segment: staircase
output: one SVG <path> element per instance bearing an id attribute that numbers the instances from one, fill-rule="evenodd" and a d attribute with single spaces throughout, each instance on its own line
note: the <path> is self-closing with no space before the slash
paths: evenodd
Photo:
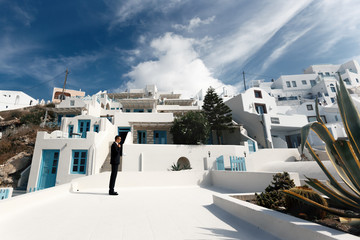
<path id="1" fill-rule="evenodd" d="M 103 164 L 100 170 L 100 172 L 104 172 L 111 171 L 110 157 L 109 154 L 106 158 L 106 159 Z"/>
<path id="2" fill-rule="evenodd" d="M 100 170 L 100 172 L 110 172 L 111 170 L 110 157 L 110 153 L 106 158 L 106 159 L 102 166 Z M 118 171 L 121 171 L 121 167 L 120 165 Z"/>

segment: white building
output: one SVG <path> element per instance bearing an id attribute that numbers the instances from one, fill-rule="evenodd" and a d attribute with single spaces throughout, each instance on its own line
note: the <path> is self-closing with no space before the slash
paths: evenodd
<path id="1" fill-rule="evenodd" d="M 0 90 L 0 111 L 12 110 L 26 107 L 33 106 L 38 104 L 38 101 L 21 91 Z"/>
<path id="2" fill-rule="evenodd" d="M 250 136 L 259 142 L 260 146 L 265 148 L 290 147 L 297 147 L 300 142 L 300 128 L 309 122 L 316 121 L 315 100 L 317 97 L 320 116 L 323 120 L 336 139 L 339 137 L 345 137 L 345 132 L 342 125 L 341 118 L 336 101 L 336 85 L 339 79 L 338 74 L 340 74 L 352 96 L 354 102 L 358 109 L 360 109 L 359 87 L 360 71 L 360 66 L 354 59 L 341 65 L 313 65 L 306 69 L 303 74 L 291 75 L 283 75 L 274 81 L 270 82 L 265 82 L 262 80 L 254 80 L 251 85 L 256 87 L 230 100 L 226 103 L 233 111 L 234 120 L 244 125 L 248 131 Z M 282 116 L 286 116 L 296 128 L 283 128 L 283 123 Z M 314 135 L 310 135 L 309 140 L 320 147 L 321 141 Z M 250 118 L 251 114 L 259 114 L 258 121 L 254 116 Z M 277 114 L 281 117 L 274 117 L 273 114 Z M 260 135 L 263 140 L 259 140 L 259 133 Z M 266 120 L 269 116 L 271 120 Z M 286 139 L 286 145 L 283 144 Z"/>
<path id="3" fill-rule="evenodd" d="M 223 134 L 223 142 L 228 145 L 224 146 L 204 145 L 193 146 L 185 145 L 174 145 L 170 131 L 175 115 L 179 115 L 189 111 L 199 111 L 200 109 L 195 99 L 181 99 L 179 94 L 158 92 L 155 85 L 141 89 L 133 89 L 126 92 L 109 94 L 105 92 L 100 92 L 94 95 L 81 98 L 75 97 L 67 97 L 61 103 L 57 105 L 54 111 L 58 114 L 58 122 L 60 126 L 60 130 L 50 133 L 38 132 L 32 162 L 28 185 L 28 191 L 43 189 L 60 184 L 67 183 L 80 176 L 93 175 L 109 169 L 109 155 L 110 147 L 116 135 L 120 135 L 124 144 L 123 153 L 122 171 L 168 171 L 173 163 L 188 164 L 195 170 L 214 169 L 216 157 L 223 156 L 226 160 L 231 156 L 243 157 L 256 150 L 256 144 L 253 140 L 249 149 L 248 139 L 241 125 L 235 125 L 233 130 Z M 225 167 L 230 167 L 228 163 Z"/>
<path id="4" fill-rule="evenodd" d="M 283 108 L 277 106 L 275 98 L 271 96 L 265 91 L 260 88 L 251 88 L 224 103 L 232 109 L 232 116 L 235 121 L 241 123 L 247 131 L 248 136 L 257 141 L 260 148 L 287 148 L 298 147 L 300 144 L 300 133 L 301 127 L 308 123 L 306 116 L 297 114 L 284 114 Z"/>

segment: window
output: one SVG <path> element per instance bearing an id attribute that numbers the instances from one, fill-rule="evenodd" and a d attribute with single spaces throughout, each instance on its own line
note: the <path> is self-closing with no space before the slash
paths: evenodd
<path id="1" fill-rule="evenodd" d="M 350 80 L 347 78 L 345 78 L 344 81 L 347 85 L 351 85 Z"/>
<path id="2" fill-rule="evenodd" d="M 98 134 L 99 130 L 99 126 L 100 125 L 96 124 L 94 126 L 94 132 L 97 132 Z"/>
<path id="3" fill-rule="evenodd" d="M 316 116 L 309 116 L 308 118 L 308 122 L 313 122 L 317 121 L 317 120 Z M 320 117 L 324 123 L 327 123 L 326 118 L 324 115 L 321 115 Z"/>
<path id="4" fill-rule="evenodd" d="M 146 142 L 146 137 L 147 133 L 146 135 L 146 130 L 140 130 L 138 131 L 137 132 L 137 143 L 140 144 L 146 144 L 147 140 Z"/>
<path id="5" fill-rule="evenodd" d="M 68 128 L 68 132 L 69 138 L 72 138 L 74 126 L 73 125 L 69 125 Z"/>
<path id="6" fill-rule="evenodd" d="M 279 118 L 275 117 L 271 117 L 271 123 L 276 124 L 280 124 L 280 122 Z"/>
<path id="7" fill-rule="evenodd" d="M 90 131 L 90 120 L 78 120 L 78 133 L 82 134 L 81 135 L 81 138 L 86 138 L 86 132 Z"/>
<path id="8" fill-rule="evenodd" d="M 262 114 L 267 113 L 266 109 L 266 105 L 264 104 L 259 104 L 255 103 L 255 108 L 258 114 Z"/>
<path id="9" fill-rule="evenodd" d="M 130 112 L 130 109 L 126 109 L 125 112 Z"/>
<path id="10" fill-rule="evenodd" d="M 313 111 L 313 107 L 310 103 L 310 105 L 305 105 L 307 106 L 307 110 L 311 111 L 312 109 Z"/>
<path id="11" fill-rule="evenodd" d="M 286 85 L 287 87 L 291 87 L 291 85 L 289 81 L 286 81 Z"/>
<path id="12" fill-rule="evenodd" d="M 302 80 L 302 84 L 305 85 L 307 85 L 307 81 L 306 80 Z"/>
<path id="13" fill-rule="evenodd" d="M 316 85 L 316 81 L 314 80 L 310 80 L 310 83 L 311 87 L 315 86 Z"/>
<path id="14" fill-rule="evenodd" d="M 167 142 L 166 131 L 154 131 L 154 144 L 166 144 Z"/>
<path id="15" fill-rule="evenodd" d="M 333 84 L 330 84 L 330 88 L 331 92 L 336 92 L 336 90 Z"/>
<path id="16" fill-rule="evenodd" d="M 332 104 L 333 103 L 335 103 L 335 98 L 333 96 L 331 99 Z"/>
<path id="17" fill-rule="evenodd" d="M 262 98 L 262 94 L 261 91 L 257 90 L 254 90 L 255 98 Z"/>
<path id="18" fill-rule="evenodd" d="M 330 73 L 329 72 L 325 72 L 326 77 L 327 76 L 330 76 Z"/>
<path id="19" fill-rule="evenodd" d="M 152 111 L 152 109 L 146 109 L 148 110 L 146 111 L 151 113 Z"/>
<path id="20" fill-rule="evenodd" d="M 86 173 L 87 155 L 87 150 L 73 150 L 72 153 L 72 158 L 71 173 L 74 174 L 84 174 Z"/>
<path id="21" fill-rule="evenodd" d="M 70 100 L 70 106 L 74 106 L 75 105 L 75 101 L 74 100 Z"/>
<path id="22" fill-rule="evenodd" d="M 292 81 L 292 85 L 293 87 L 297 87 L 296 81 Z"/>
<path id="23" fill-rule="evenodd" d="M 144 109 L 134 109 L 134 112 L 144 112 Z"/>
<path id="24" fill-rule="evenodd" d="M 357 79 L 356 77 L 356 82 L 359 83 L 358 77 Z"/>
<path id="25" fill-rule="evenodd" d="M 325 75 L 321 72 L 319 72 L 318 75 L 323 76 Z"/>
<path id="26" fill-rule="evenodd" d="M 115 108 L 111 108 L 111 110 L 115 110 Z"/>
<path id="27" fill-rule="evenodd" d="M 338 117 L 339 116 L 335 115 L 335 121 L 338 121 Z"/>

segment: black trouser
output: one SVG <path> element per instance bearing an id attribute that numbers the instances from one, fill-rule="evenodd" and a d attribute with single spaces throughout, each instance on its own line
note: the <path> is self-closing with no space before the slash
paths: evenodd
<path id="1" fill-rule="evenodd" d="M 114 192 L 115 183 L 118 171 L 119 164 L 111 164 L 111 173 L 109 187 L 109 192 Z"/>

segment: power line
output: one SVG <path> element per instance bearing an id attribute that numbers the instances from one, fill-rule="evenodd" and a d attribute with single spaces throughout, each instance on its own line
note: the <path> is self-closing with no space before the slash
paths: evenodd
<path id="1" fill-rule="evenodd" d="M 31 87 L 25 88 L 23 88 L 24 91 L 33 89 L 38 87 L 46 83 L 50 82 L 54 80 L 65 73 L 65 71 L 64 71 L 60 73 L 54 77 L 49 80 L 44 81 L 38 84 Z"/>
<path id="2" fill-rule="evenodd" d="M 264 75 L 260 74 L 257 74 L 253 73 L 245 72 L 247 75 L 258 76 L 262 77 L 271 78 L 273 79 L 277 77 Z"/>

